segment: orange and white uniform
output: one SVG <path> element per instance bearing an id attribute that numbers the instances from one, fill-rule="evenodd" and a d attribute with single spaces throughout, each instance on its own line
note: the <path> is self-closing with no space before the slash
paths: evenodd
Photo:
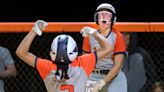
<path id="1" fill-rule="evenodd" d="M 116 30 L 113 30 L 109 32 L 109 33 L 106 37 L 106 38 L 110 44 L 111 44 L 113 49 L 112 53 L 111 53 L 102 59 L 98 59 L 97 64 L 96 62 L 95 70 L 93 71 L 98 71 L 96 70 L 103 71 L 108 71 L 104 73 L 93 72 L 90 77 L 89 80 L 94 81 L 98 81 L 104 78 L 104 75 L 107 75 L 109 71 L 113 68 L 115 62 L 114 59 L 114 55 L 119 54 L 125 54 L 126 50 L 125 42 L 123 36 L 120 32 Z M 107 92 L 127 92 L 127 83 L 125 75 L 122 71 L 123 70 L 120 70 L 117 75 L 111 82 L 107 84 Z M 84 38 L 83 45 L 83 51 L 86 52 L 93 52 L 99 49 L 100 47 L 99 43 L 97 41 L 94 37 L 91 36 L 87 38 Z"/>
<path id="2" fill-rule="evenodd" d="M 125 54 L 126 50 L 126 47 L 123 36 L 122 35 L 119 31 L 115 30 L 112 30 L 106 37 L 109 43 L 112 45 L 113 51 L 112 53 L 108 55 L 104 58 L 100 60 L 99 59 L 96 65 L 96 69 L 101 69 L 110 70 L 113 66 L 114 62 L 113 60 L 113 56 L 116 54 Z M 85 37 L 83 41 L 83 51 L 88 52 L 93 52 L 99 49 L 100 47 L 100 46 L 96 39 L 92 36 L 88 37 Z"/>
<path id="3" fill-rule="evenodd" d="M 85 88 L 86 80 L 87 82 L 88 78 L 92 72 L 95 66 L 97 56 L 96 55 L 96 51 L 95 53 L 87 54 L 80 56 L 76 57 L 78 58 L 70 64 L 68 70 L 68 75 L 69 79 L 68 80 L 67 79 L 65 84 L 61 84 L 53 83 L 53 80 L 48 78 L 53 78 L 48 76 L 51 76 L 51 71 L 56 71 L 57 69 L 57 65 L 53 63 L 53 62 L 46 59 L 37 58 L 36 61 L 36 69 L 38 70 L 41 77 L 42 78 L 47 89 L 47 92 L 84 92 Z M 59 86 L 57 90 L 56 87 L 58 86 Z"/>

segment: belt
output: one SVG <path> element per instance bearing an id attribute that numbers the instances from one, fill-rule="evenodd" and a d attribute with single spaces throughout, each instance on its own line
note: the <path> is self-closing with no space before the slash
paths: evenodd
<path id="1" fill-rule="evenodd" d="M 94 70 L 93 73 L 96 73 L 105 75 L 111 70 Z"/>

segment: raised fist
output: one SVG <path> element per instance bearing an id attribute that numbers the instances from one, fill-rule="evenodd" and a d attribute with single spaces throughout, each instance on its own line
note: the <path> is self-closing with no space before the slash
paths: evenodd
<path id="1" fill-rule="evenodd" d="M 32 29 L 37 35 L 41 36 L 42 34 L 42 30 L 46 29 L 45 28 L 48 24 L 48 23 L 42 20 L 37 20 L 34 25 Z"/>
<path id="2" fill-rule="evenodd" d="M 80 30 L 80 34 L 81 33 L 83 37 L 86 37 L 90 35 L 93 35 L 97 30 L 88 26 L 84 27 Z"/>

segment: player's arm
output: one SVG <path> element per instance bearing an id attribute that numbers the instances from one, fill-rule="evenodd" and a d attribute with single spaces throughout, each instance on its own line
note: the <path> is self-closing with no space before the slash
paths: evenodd
<path id="1" fill-rule="evenodd" d="M 87 36 L 92 35 L 99 43 L 101 48 L 100 49 L 96 51 L 97 55 L 97 58 L 100 59 L 104 57 L 110 53 L 112 52 L 113 48 L 112 47 L 108 42 L 106 38 L 98 33 L 96 29 L 89 27 L 85 27 L 83 28 L 82 28 L 81 32 L 84 38 L 85 37 L 89 37 Z"/>
<path id="2" fill-rule="evenodd" d="M 35 61 L 34 63 L 36 56 L 35 55 L 29 52 L 29 49 L 34 38 L 35 38 L 36 34 L 34 31 L 30 31 L 22 41 L 18 47 L 16 51 L 17 56 L 20 58 L 26 63 L 33 67 L 34 67 L 34 65 Z"/>
<path id="3" fill-rule="evenodd" d="M 46 22 L 40 20 L 38 21 L 34 24 L 34 25 L 32 29 L 33 30 L 29 32 L 22 41 L 18 47 L 16 51 L 17 56 L 20 58 L 26 63 L 33 67 L 35 67 L 35 62 L 36 56 L 33 54 L 29 52 L 30 47 L 33 41 L 37 34 L 40 36 L 42 34 L 42 30 L 44 29 L 47 24 Z"/>
<path id="4" fill-rule="evenodd" d="M 112 50 L 111 46 L 108 42 L 106 38 L 98 33 L 96 30 L 96 29 L 88 27 L 85 27 L 81 29 L 81 34 L 82 32 L 83 37 L 87 37 L 91 35 L 99 42 L 101 48 L 95 52 L 91 54 L 87 54 L 80 56 L 83 58 L 80 58 L 84 60 L 81 60 L 85 62 L 81 62 L 81 63 L 83 67 L 83 68 L 88 76 L 90 75 L 94 68 L 95 64 L 98 58 L 99 59 L 100 59 L 104 57 L 109 54 Z M 88 61 L 93 61 L 91 62 L 86 62 Z"/>
<path id="5" fill-rule="evenodd" d="M 102 59 L 103 58 L 112 52 L 113 49 L 111 45 L 110 45 L 105 37 L 101 35 L 97 32 L 96 31 L 93 35 L 94 37 L 98 42 L 99 43 L 101 48 L 100 49 L 96 51 L 97 55 L 97 59 Z"/>
<path id="6" fill-rule="evenodd" d="M 89 27 L 85 27 L 81 30 L 81 34 L 82 33 L 84 37 L 87 36 L 91 35 L 94 36 L 94 37 L 98 42 L 100 46 L 100 49 L 96 51 L 97 57 L 97 59 L 102 59 L 103 58 L 112 52 L 113 50 L 112 46 L 109 44 L 106 38 L 98 33 L 95 29 Z M 98 89 L 100 89 L 106 84 L 106 80 L 102 79 L 103 80 L 97 81 L 96 82 L 93 88 L 92 92 L 98 92 L 97 88 Z"/>
<path id="7" fill-rule="evenodd" d="M 116 41 L 115 48 L 114 53 L 115 51 L 114 56 L 114 66 L 112 68 L 104 78 L 105 81 L 108 82 L 112 81 L 115 77 L 116 75 L 117 77 L 117 75 L 120 70 L 121 69 L 124 58 L 125 53 L 126 49 L 126 47 L 124 39 L 121 33 L 118 33 L 118 35 Z"/>
<path id="8" fill-rule="evenodd" d="M 3 62 L 4 63 L 4 67 L 5 69 L 0 71 L 0 79 L 4 79 L 9 78 L 13 76 L 16 76 L 17 73 L 15 65 L 12 57 L 11 54 L 7 48 L 3 48 L 4 49 L 1 49 L 2 54 L 3 52 L 3 56 L 1 56 L 1 60 L 0 63 Z"/>
<path id="9" fill-rule="evenodd" d="M 122 54 L 118 54 L 114 56 L 114 66 L 113 67 L 104 78 L 104 80 L 107 84 L 107 82 L 111 82 L 115 77 L 115 75 L 116 77 L 121 68 L 124 57 L 124 55 Z"/>
<path id="10" fill-rule="evenodd" d="M 0 72 L 0 79 L 4 79 L 14 76 L 16 76 L 16 68 L 14 64 L 8 64 L 5 66 L 5 70 Z"/>

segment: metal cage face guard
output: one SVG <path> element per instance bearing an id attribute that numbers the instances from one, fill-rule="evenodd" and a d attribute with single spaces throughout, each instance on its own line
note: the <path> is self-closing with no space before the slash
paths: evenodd
<path id="1" fill-rule="evenodd" d="M 107 24 L 111 21 L 112 17 L 112 13 L 111 12 L 103 11 L 99 11 L 101 12 L 97 12 L 98 20 L 99 21 L 100 21 Z"/>

